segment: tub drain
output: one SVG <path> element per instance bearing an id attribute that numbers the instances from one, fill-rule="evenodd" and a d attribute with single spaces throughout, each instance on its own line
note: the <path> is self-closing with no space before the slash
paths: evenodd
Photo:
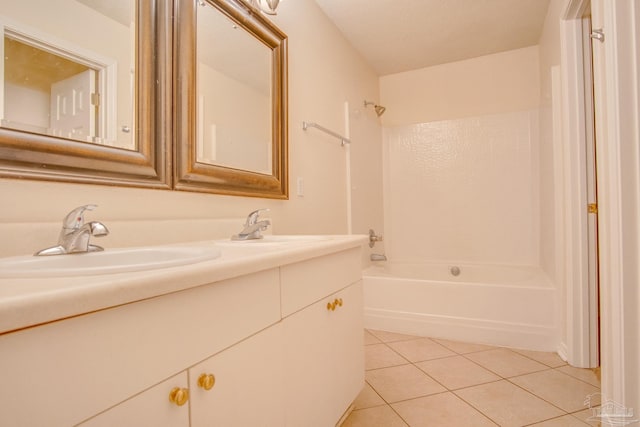
<path id="1" fill-rule="evenodd" d="M 454 267 L 450 267 L 450 272 L 453 276 L 457 276 L 461 273 L 461 269 L 457 266 L 452 266 Z"/>

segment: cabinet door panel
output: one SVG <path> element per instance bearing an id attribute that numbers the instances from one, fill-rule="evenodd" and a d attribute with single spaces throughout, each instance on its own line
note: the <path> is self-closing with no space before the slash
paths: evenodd
<path id="1" fill-rule="evenodd" d="M 326 296 L 338 291 L 361 279 L 362 274 L 361 261 L 361 248 L 353 248 L 324 256 L 284 266 L 281 269 L 281 285 L 282 291 L 281 300 L 283 317 L 288 316 L 318 301 Z"/>
<path id="2" fill-rule="evenodd" d="M 335 383 L 333 394 L 338 402 L 347 402 L 347 405 L 354 401 L 364 385 L 364 336 L 363 313 L 363 291 L 362 280 L 341 292 L 336 297 L 342 299 L 343 305 L 335 310 L 335 318 L 332 323 L 330 341 L 335 344 L 331 346 L 335 362 L 332 376 Z M 346 410 L 348 406 L 343 406 L 342 411 Z"/>
<path id="3" fill-rule="evenodd" d="M 353 401 L 364 384 L 364 369 L 362 303 L 362 283 L 359 282 L 337 293 L 330 296 L 283 320 L 285 347 L 285 396 L 286 408 L 285 413 L 287 426 L 323 427 L 334 425 Z M 342 298 L 342 305 L 330 310 L 326 305 Z"/>
<path id="4" fill-rule="evenodd" d="M 67 426 L 75 424 L 116 404 L 183 370 L 280 320 L 279 274 L 277 268 L 154 298 L 7 334 L 0 336 L 0 376 L 4 386 L 0 388 L 0 411 L 2 422 L 8 425 Z M 38 401 L 38 412 L 24 402 Z M 29 366 L 19 370 L 14 366 Z"/>
<path id="5" fill-rule="evenodd" d="M 122 427 L 189 427 L 189 404 L 179 406 L 169 401 L 170 392 L 174 387 L 187 388 L 188 383 L 186 371 L 145 391 L 81 424 L 80 427 L 111 427 L 115 426 Z"/>
<path id="6" fill-rule="evenodd" d="M 283 394 L 282 384 L 283 372 L 283 350 L 281 325 L 277 324 L 245 340 L 215 356 L 189 369 L 189 381 L 192 392 L 191 399 L 191 418 L 193 427 L 226 426 L 271 427 L 284 425 Z M 203 374 L 214 374 L 216 383 L 207 391 L 198 385 L 198 378 Z"/>

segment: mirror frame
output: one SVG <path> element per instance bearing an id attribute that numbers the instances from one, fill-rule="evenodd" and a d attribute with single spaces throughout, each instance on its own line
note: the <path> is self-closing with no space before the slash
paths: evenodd
<path id="1" fill-rule="evenodd" d="M 287 36 L 261 14 L 239 0 L 176 0 L 174 72 L 176 77 L 174 89 L 175 103 L 174 121 L 175 125 L 174 143 L 174 188 L 178 190 L 206 192 L 220 194 L 279 199 L 288 199 L 288 170 L 287 159 L 288 155 L 287 100 Z M 205 1 L 272 50 L 272 174 L 266 174 L 197 162 L 196 149 L 196 73 L 197 69 L 196 46 L 196 23 L 197 5 L 199 1 Z"/>
<path id="2" fill-rule="evenodd" d="M 170 163 L 167 158 L 166 135 L 170 134 L 169 120 L 171 113 L 170 99 L 164 94 L 172 91 L 167 73 L 161 65 L 168 61 L 166 43 L 171 41 L 165 34 L 171 34 L 171 3 L 166 0 L 138 0 L 136 4 L 136 75 L 135 138 L 137 150 L 128 150 L 4 128 L 0 128 L 0 177 L 126 186 L 137 187 L 170 188 Z"/>

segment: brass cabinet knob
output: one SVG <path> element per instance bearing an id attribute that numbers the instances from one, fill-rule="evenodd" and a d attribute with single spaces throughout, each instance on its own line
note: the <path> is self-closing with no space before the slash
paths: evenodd
<path id="1" fill-rule="evenodd" d="M 212 374 L 208 374 L 203 373 L 199 377 L 197 382 L 199 387 L 200 387 L 207 391 L 212 389 L 215 383 L 215 376 Z"/>
<path id="2" fill-rule="evenodd" d="M 341 307 L 343 306 L 343 302 L 342 298 L 337 298 L 332 302 L 328 302 L 327 305 L 327 310 L 334 311 L 335 311 L 336 307 Z"/>
<path id="3" fill-rule="evenodd" d="M 169 397 L 169 401 L 179 406 L 183 406 L 187 402 L 189 398 L 189 391 L 185 388 L 176 387 L 171 390 Z"/>

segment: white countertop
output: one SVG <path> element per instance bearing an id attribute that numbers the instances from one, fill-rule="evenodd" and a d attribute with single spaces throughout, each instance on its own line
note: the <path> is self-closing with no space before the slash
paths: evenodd
<path id="1" fill-rule="evenodd" d="M 180 244 L 179 246 L 216 246 L 222 251 L 219 258 L 181 266 L 143 271 L 87 276 L 41 278 L 0 278 L 0 334 L 32 326 L 150 298 L 301 261 L 360 246 L 368 242 L 368 237 L 363 235 L 323 236 L 323 240 L 305 239 L 274 243 L 231 242 L 227 240 L 204 241 Z"/>

